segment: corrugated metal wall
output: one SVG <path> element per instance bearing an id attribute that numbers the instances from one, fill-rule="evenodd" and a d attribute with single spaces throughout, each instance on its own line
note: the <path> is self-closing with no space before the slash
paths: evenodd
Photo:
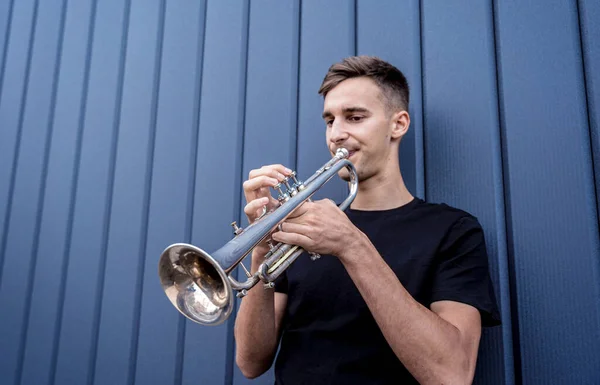
<path id="1" fill-rule="evenodd" d="M 318 86 L 330 64 L 352 54 L 373 54 L 393 62 L 407 74 L 412 88 L 412 128 L 401 146 L 401 163 L 409 188 L 418 196 L 459 206 L 478 216 L 486 231 L 492 271 L 504 325 L 485 331 L 476 379 L 477 384 L 600 384 L 600 254 L 598 224 L 600 168 L 600 2 L 593 0 L 496 1 L 338 0 L 269 1 L 64 0 L 4 0 L 0 2 L 0 372 L 1 384 L 247 384 L 233 362 L 232 317 L 228 324 L 208 329 L 184 320 L 168 302 L 157 282 L 157 258 L 166 245 L 184 240 L 213 251 L 231 237 L 229 222 L 242 219 L 241 183 L 250 169 L 269 163 L 285 163 L 306 178 L 327 159 Z M 336 180 L 319 195 L 340 199 L 344 189 Z M 253 383 L 272 383 L 272 371 Z"/>

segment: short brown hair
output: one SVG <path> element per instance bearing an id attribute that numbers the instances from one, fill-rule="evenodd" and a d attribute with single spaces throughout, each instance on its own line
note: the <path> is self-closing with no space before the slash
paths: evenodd
<path id="1" fill-rule="evenodd" d="M 371 79 L 379 86 L 386 101 L 388 108 L 402 108 L 408 111 L 409 101 L 409 87 L 406 78 L 401 71 L 387 62 L 377 57 L 371 56 L 352 56 L 332 65 L 329 69 L 322 83 L 318 93 L 324 97 L 335 87 L 343 81 L 351 78 L 362 77 L 367 77 Z"/>

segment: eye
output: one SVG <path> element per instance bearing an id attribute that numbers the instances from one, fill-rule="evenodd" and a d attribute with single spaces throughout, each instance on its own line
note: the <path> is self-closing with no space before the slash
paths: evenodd
<path id="1" fill-rule="evenodd" d="M 349 121 L 354 122 L 360 122 L 364 118 L 363 116 L 353 115 L 348 118 Z"/>
<path id="2" fill-rule="evenodd" d="M 332 123 L 333 125 L 334 120 L 332 119 L 327 119 L 326 121 L 326 125 L 327 127 L 331 127 Z"/>

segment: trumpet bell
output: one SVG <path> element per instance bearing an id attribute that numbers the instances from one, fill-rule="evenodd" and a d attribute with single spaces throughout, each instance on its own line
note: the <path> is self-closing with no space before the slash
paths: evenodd
<path id="1" fill-rule="evenodd" d="M 208 253 L 192 245 L 186 244 L 176 244 L 167 248 L 161 255 L 159 263 L 159 276 L 162 287 L 171 302 L 184 316 L 195 322 L 207 325 L 218 325 L 225 321 L 231 313 L 234 305 L 232 299 L 232 287 L 224 270 Z"/>

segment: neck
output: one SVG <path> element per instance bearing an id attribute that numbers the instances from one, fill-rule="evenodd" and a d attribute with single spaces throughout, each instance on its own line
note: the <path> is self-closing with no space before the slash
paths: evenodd
<path id="1" fill-rule="evenodd" d="M 352 209 L 372 211 L 377 210 L 384 210 L 396 208 L 404 205 L 415 199 L 405 186 L 398 164 L 386 171 L 359 183 L 357 196 L 351 205 Z"/>

